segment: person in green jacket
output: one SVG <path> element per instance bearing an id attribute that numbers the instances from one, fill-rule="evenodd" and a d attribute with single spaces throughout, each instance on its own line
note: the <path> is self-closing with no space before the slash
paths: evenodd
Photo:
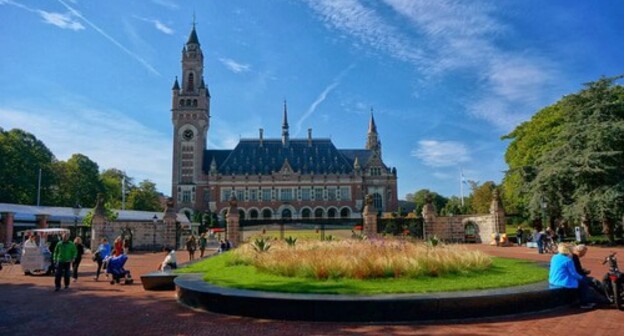
<path id="1" fill-rule="evenodd" d="M 71 264 L 77 258 L 77 250 L 75 244 L 69 240 L 69 234 L 65 232 L 62 236 L 62 241 L 57 244 L 53 253 L 54 258 L 53 259 L 56 264 L 55 281 L 55 291 L 59 291 L 61 286 L 61 277 L 64 278 L 65 289 L 69 289 Z"/>

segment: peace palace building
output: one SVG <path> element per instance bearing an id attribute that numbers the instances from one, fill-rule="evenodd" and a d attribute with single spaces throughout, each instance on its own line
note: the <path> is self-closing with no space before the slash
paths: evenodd
<path id="1" fill-rule="evenodd" d="M 382 212 L 396 211 L 398 207 L 396 169 L 386 166 L 382 159 L 381 145 L 372 113 L 369 122 L 365 149 L 337 149 L 330 139 L 313 138 L 311 128 L 306 139 L 290 139 L 286 104 L 284 104 L 281 138 L 265 138 L 261 128 L 257 139 L 241 139 L 234 149 L 219 150 L 206 148 L 208 131 L 210 126 L 210 93 L 203 76 L 203 55 L 194 25 L 188 40 L 182 51 L 182 72 L 181 81 L 176 77 L 172 90 L 173 154 L 172 193 L 177 211 L 191 213 L 209 211 L 223 216 L 233 195 L 237 200 L 241 219 L 262 219 L 349 218 L 360 218 L 365 196 L 370 193 L 376 209 Z"/>

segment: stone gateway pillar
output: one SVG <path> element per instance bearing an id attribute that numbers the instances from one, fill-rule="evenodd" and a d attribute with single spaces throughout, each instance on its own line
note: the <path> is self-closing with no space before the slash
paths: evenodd
<path id="1" fill-rule="evenodd" d="M 229 202 L 230 204 L 227 210 L 226 217 L 226 237 L 234 246 L 238 246 L 241 242 L 240 231 L 240 217 L 238 211 L 237 200 L 233 192 Z"/>
<path id="2" fill-rule="evenodd" d="M 162 234 L 163 240 L 162 245 L 170 247 L 177 248 L 176 236 L 177 236 L 176 230 L 177 214 L 175 210 L 175 204 L 173 198 L 167 198 L 166 206 L 163 217 L 163 223 L 164 225 Z"/>
<path id="3" fill-rule="evenodd" d="M 13 240 L 14 223 L 14 219 L 15 213 L 11 212 L 2 212 L 0 215 L 2 216 L 2 220 L 0 223 L 0 243 L 4 243 L 5 246 L 10 246 L 10 244 Z"/>
<path id="4" fill-rule="evenodd" d="M 377 211 L 373 205 L 372 196 L 368 193 L 365 198 L 365 206 L 363 210 L 363 230 L 368 237 L 375 237 L 377 234 Z"/>

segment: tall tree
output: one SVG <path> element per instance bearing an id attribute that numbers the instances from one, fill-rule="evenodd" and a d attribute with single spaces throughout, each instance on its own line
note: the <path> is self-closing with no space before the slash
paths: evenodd
<path id="1" fill-rule="evenodd" d="M 426 203 L 426 198 L 427 194 L 430 194 L 432 198 L 432 202 L 435 208 L 438 215 L 444 207 L 448 201 L 448 199 L 442 196 L 435 192 L 433 192 L 427 189 L 422 189 L 413 194 L 413 200 L 415 205 L 415 209 L 416 213 L 420 215 L 422 211 L 423 207 Z"/>
<path id="2" fill-rule="evenodd" d="M 41 168 L 41 204 L 51 204 L 51 186 L 53 185 L 54 177 L 52 166 L 56 159 L 49 149 L 33 135 L 20 129 L 15 129 L 8 131 L 0 130 L 0 182 L 0 202 L 24 204 L 36 204 L 39 172 Z"/>
<path id="3" fill-rule="evenodd" d="M 81 154 L 73 154 L 71 158 L 66 162 L 59 162 L 56 166 L 57 173 L 59 177 L 58 190 L 58 205 L 63 206 L 73 206 L 77 203 L 83 207 L 91 207 L 95 206 L 97 194 L 104 191 L 104 187 L 100 178 L 98 165 L 86 156 Z"/>
<path id="4" fill-rule="evenodd" d="M 157 192 L 155 183 L 148 180 L 144 180 L 140 182 L 138 187 L 133 189 L 130 193 L 128 197 L 128 208 L 136 210 L 151 211 L 163 211 L 162 207 L 160 203 L 160 194 Z"/>
<path id="5" fill-rule="evenodd" d="M 460 197 L 455 196 L 451 196 L 445 205 L 440 212 L 441 215 L 454 215 L 467 214 L 471 213 L 471 208 L 469 204 L 469 200 L 464 199 L 463 203 Z"/>
<path id="6" fill-rule="evenodd" d="M 113 209 L 122 209 L 122 184 L 124 180 L 126 185 L 125 190 L 127 196 L 134 187 L 133 178 L 127 176 L 126 173 L 118 169 L 113 168 L 103 171 L 100 175 L 104 189 L 104 203 Z"/>
<path id="7" fill-rule="evenodd" d="M 513 158 L 530 157 L 526 160 L 507 160 L 514 163 L 506 177 L 506 182 L 512 181 L 515 168 L 520 168 L 522 180 L 526 187 L 520 188 L 528 213 L 535 217 L 543 211 L 551 218 L 551 227 L 554 220 L 561 217 L 569 221 L 578 222 L 592 219 L 600 223 L 609 240 L 613 240 L 613 223 L 624 214 L 624 130 L 624 88 L 614 83 L 619 78 L 605 78 L 586 84 L 584 89 L 577 93 L 564 97 L 552 107 L 541 110 L 542 115 L 519 127 L 525 132 L 521 137 L 517 129 L 511 133 L 519 137 L 513 139 L 507 154 L 514 153 Z M 517 146 L 511 147 L 531 138 L 550 139 L 550 141 L 534 144 L 521 149 Z M 551 123 L 533 124 L 534 120 L 551 120 Z M 519 162 L 527 163 L 520 167 Z"/>
<path id="8" fill-rule="evenodd" d="M 496 187 L 495 183 L 491 181 L 488 181 L 480 185 L 476 183 L 471 183 L 472 190 L 471 199 L 471 204 L 472 210 L 476 213 L 484 214 L 489 212 L 490 206 L 492 202 L 492 198 L 493 192 Z"/>

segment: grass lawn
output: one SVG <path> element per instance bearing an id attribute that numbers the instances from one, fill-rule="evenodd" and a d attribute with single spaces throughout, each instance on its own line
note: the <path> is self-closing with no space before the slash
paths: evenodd
<path id="1" fill-rule="evenodd" d="M 229 266 L 230 253 L 225 253 L 180 269 L 175 272 L 180 273 L 203 273 L 205 281 L 219 286 L 253 290 L 294 293 L 337 294 L 360 294 L 364 295 L 398 293 L 424 293 L 508 287 L 538 282 L 548 279 L 548 269 L 529 261 L 512 259 L 494 258 L 492 267 L 486 271 L 463 274 L 457 274 L 438 277 L 423 277 L 415 279 L 399 278 L 378 279 L 372 280 L 342 279 L 316 280 L 306 278 L 284 277 L 259 272 L 252 266 Z"/>

